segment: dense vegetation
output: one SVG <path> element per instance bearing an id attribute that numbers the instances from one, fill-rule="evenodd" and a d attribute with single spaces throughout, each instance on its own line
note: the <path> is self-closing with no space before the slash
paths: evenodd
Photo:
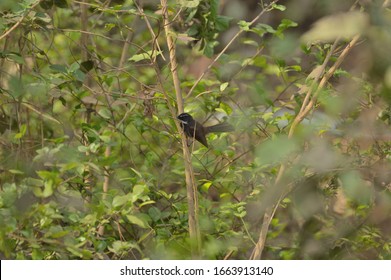
<path id="1" fill-rule="evenodd" d="M 386 1 L 302 1 L 138 0 L 79 0 L 1 0 L 0 9 L 0 258 L 5 259 L 260 259 L 391 259 L 390 139 L 391 101 L 391 14 Z M 208 135 L 209 149 L 197 142 L 188 144 L 175 117 L 182 109 L 206 124 L 227 121 L 235 127 L 235 132 Z"/>

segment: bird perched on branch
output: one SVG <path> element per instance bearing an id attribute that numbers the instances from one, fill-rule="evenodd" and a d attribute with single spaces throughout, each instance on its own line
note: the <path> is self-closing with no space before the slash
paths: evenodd
<path id="1" fill-rule="evenodd" d="M 215 132 L 229 132 L 234 130 L 233 126 L 227 123 L 226 122 L 210 126 L 204 126 L 193 118 L 190 114 L 186 113 L 182 113 L 176 117 L 182 122 L 180 123 L 183 130 L 187 137 L 194 138 L 201 143 L 206 147 L 208 147 L 206 136 L 208 133 Z"/>

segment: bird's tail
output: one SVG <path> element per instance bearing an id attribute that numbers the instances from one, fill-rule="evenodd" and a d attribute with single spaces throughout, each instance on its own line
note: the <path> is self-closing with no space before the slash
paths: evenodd
<path id="1" fill-rule="evenodd" d="M 224 122 L 219 124 L 218 124 L 206 127 L 205 126 L 206 133 L 215 132 L 229 132 L 234 130 L 234 127 L 230 124 L 226 122 Z"/>

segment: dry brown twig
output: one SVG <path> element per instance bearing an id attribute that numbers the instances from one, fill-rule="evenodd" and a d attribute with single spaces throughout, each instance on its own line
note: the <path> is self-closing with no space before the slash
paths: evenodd
<path id="1" fill-rule="evenodd" d="M 189 234 L 192 246 L 192 254 L 193 258 L 198 258 L 201 250 L 201 240 L 198 217 L 198 192 L 194 177 L 194 173 L 191 161 L 191 156 L 185 136 L 182 133 L 182 144 L 184 156 L 185 170 L 186 183 L 188 207 L 189 227 Z M 183 99 L 180 86 L 180 82 L 177 70 L 176 50 L 172 35 L 168 13 L 167 0 L 161 0 L 163 22 L 167 44 L 169 50 L 171 70 L 176 96 L 176 100 L 179 113 L 183 113 Z M 173 118 L 176 119 L 176 113 L 170 104 L 169 96 L 165 93 L 164 93 L 167 99 L 167 103 Z M 178 122 L 179 121 L 175 121 L 178 131 L 182 131 Z"/>

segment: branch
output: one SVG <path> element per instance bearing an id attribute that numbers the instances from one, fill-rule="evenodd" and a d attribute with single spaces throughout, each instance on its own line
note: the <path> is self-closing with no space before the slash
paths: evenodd
<path id="1" fill-rule="evenodd" d="M 289 131 L 288 138 L 292 138 L 297 126 L 309 113 L 314 107 L 319 93 L 323 88 L 344 60 L 348 53 L 352 49 L 359 39 L 361 35 L 356 35 L 345 48 L 331 68 L 325 73 L 324 72 L 327 65 L 339 41 L 339 38 L 335 40 L 333 45 L 325 59 L 322 65 L 322 69 L 314 80 L 317 82 L 322 76 L 322 78 L 318 86 L 314 92 L 315 85 L 309 88 L 304 101 L 300 110 L 293 121 Z M 275 213 L 279 205 L 283 199 L 290 191 L 290 188 L 280 195 L 279 199 L 271 207 L 267 207 L 264 214 L 263 221 L 257 244 L 254 248 L 250 258 L 254 260 L 257 259 L 261 259 L 262 253 L 264 248 L 268 230 Z M 276 186 L 280 183 L 287 166 L 285 163 L 281 165 L 274 185 Z"/>
<path id="2" fill-rule="evenodd" d="M 193 259 L 199 256 L 201 248 L 201 240 L 198 217 L 198 191 L 195 182 L 194 173 L 191 161 L 191 155 L 184 135 L 182 132 L 182 143 L 184 156 L 185 170 L 186 184 L 188 204 L 189 232 L 192 247 L 191 247 Z M 167 0 L 161 0 L 163 21 L 167 44 L 169 50 L 171 70 L 176 96 L 176 100 L 179 113 L 183 113 L 183 100 L 181 92 L 179 76 L 177 71 L 176 50 L 172 35 L 172 31 L 170 29 L 170 24 L 167 7 Z M 166 95 L 168 105 L 174 119 L 176 120 L 176 115 L 167 96 Z M 182 131 L 178 121 L 175 121 L 178 131 Z"/>
<path id="3" fill-rule="evenodd" d="M 37 2 L 30 7 L 28 11 L 26 11 L 24 15 L 7 31 L 2 35 L 0 36 L 0 40 L 4 39 L 6 37 L 20 25 L 26 17 L 30 11 L 31 10 L 35 8 L 41 1 L 42 0 L 38 0 Z"/>

